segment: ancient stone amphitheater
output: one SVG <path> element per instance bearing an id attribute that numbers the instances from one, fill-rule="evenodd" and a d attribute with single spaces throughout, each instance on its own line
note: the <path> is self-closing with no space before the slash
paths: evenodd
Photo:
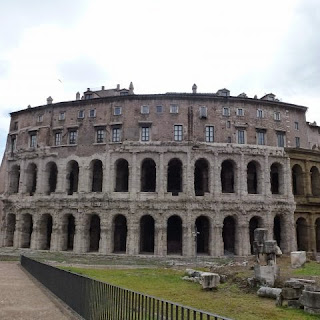
<path id="1" fill-rule="evenodd" d="M 232 96 L 226 88 L 214 93 L 198 93 L 195 84 L 191 93 L 135 94 L 131 83 L 129 89 L 111 89 L 87 90 L 82 97 L 77 93 L 76 100 L 56 103 L 49 97 L 46 105 L 24 109 L 12 113 L 6 149 L 1 167 L 0 246 L 59 251 L 69 250 L 77 253 L 96 252 L 103 254 L 149 254 L 157 256 L 178 255 L 193 257 L 197 255 L 220 256 L 227 254 L 251 255 L 254 229 L 260 227 L 268 228 L 269 238 L 275 238 L 283 252 L 295 250 L 320 251 L 320 177 L 319 126 L 306 122 L 307 107 L 281 102 L 271 93 L 261 98 L 250 98 L 243 94 Z"/>

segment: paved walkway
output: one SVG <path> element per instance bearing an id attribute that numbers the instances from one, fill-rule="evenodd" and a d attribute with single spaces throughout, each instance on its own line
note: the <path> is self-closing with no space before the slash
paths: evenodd
<path id="1" fill-rule="evenodd" d="M 15 262 L 0 262 L 0 320 L 35 320 L 39 319 L 56 320 L 62 320 L 73 319 L 62 312 L 43 291 L 36 283 L 32 281 L 29 277 L 21 268 L 19 263 Z"/>

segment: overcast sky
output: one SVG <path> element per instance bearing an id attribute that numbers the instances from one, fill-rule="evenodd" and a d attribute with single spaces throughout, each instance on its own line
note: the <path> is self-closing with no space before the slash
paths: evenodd
<path id="1" fill-rule="evenodd" d="M 83 92 L 89 87 L 115 88 L 118 83 L 127 88 L 132 80 L 136 93 L 190 92 L 194 82 L 198 85 L 198 92 L 214 92 L 226 86 L 234 96 L 244 92 L 250 97 L 263 95 L 272 91 L 281 101 L 308 106 L 307 120 L 320 124 L 320 0 L 270 0 L 266 1 L 248 0 L 160 0 L 124 0 L 120 1 L 100 0 L 0 0 L 0 156 L 3 152 L 10 120 L 9 113 L 23 108 L 45 104 L 47 96 L 52 96 L 55 102 L 74 100 L 77 91 Z"/>

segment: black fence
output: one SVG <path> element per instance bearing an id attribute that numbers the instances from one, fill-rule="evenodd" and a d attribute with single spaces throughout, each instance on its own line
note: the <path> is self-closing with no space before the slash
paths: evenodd
<path id="1" fill-rule="evenodd" d="M 95 320 L 101 319 L 112 320 L 214 320 L 232 320 L 217 315 L 188 307 L 122 288 L 115 286 L 79 275 L 36 261 L 21 255 L 21 265 L 35 278 L 83 318 Z"/>

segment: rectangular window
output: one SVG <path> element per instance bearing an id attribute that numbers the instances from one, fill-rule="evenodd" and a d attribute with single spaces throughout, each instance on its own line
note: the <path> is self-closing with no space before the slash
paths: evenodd
<path id="1" fill-rule="evenodd" d="M 158 113 L 162 113 L 163 111 L 163 106 L 156 106 L 156 112 Z"/>
<path id="2" fill-rule="evenodd" d="M 176 105 L 171 105 L 170 108 L 170 113 L 177 114 L 179 110 L 178 111 L 178 106 Z"/>
<path id="3" fill-rule="evenodd" d="M 295 137 L 296 147 L 296 148 L 300 148 L 300 137 Z"/>
<path id="4" fill-rule="evenodd" d="M 223 116 L 230 116 L 230 109 L 227 107 L 223 107 Z"/>
<path id="5" fill-rule="evenodd" d="M 37 122 L 41 123 L 42 121 L 43 123 L 43 115 L 41 114 L 42 115 L 38 115 L 37 120 Z"/>
<path id="6" fill-rule="evenodd" d="M 260 130 L 262 131 L 257 131 L 257 144 L 260 145 L 265 145 L 265 131 Z"/>
<path id="7" fill-rule="evenodd" d="M 285 147 L 285 133 L 283 132 L 277 132 L 277 146 L 280 147 Z"/>
<path id="8" fill-rule="evenodd" d="M 59 115 L 59 119 L 60 121 L 65 120 L 65 112 L 60 112 Z"/>
<path id="9" fill-rule="evenodd" d="M 149 141 L 150 139 L 150 127 L 141 127 L 141 141 Z"/>
<path id="10" fill-rule="evenodd" d="M 238 140 L 238 144 L 245 144 L 245 130 L 238 130 L 237 133 Z"/>
<path id="11" fill-rule="evenodd" d="M 118 115 L 117 116 L 122 114 L 122 108 L 120 107 L 114 107 L 114 115 Z"/>
<path id="12" fill-rule="evenodd" d="M 92 118 L 96 117 L 96 110 L 95 109 L 91 109 L 89 112 L 89 117 Z"/>
<path id="13" fill-rule="evenodd" d="M 11 137 L 11 152 L 14 152 L 16 149 L 16 137 L 17 136 L 13 135 Z"/>
<path id="14" fill-rule="evenodd" d="M 231 137 L 229 135 L 227 138 L 227 143 L 231 143 Z"/>
<path id="15" fill-rule="evenodd" d="M 263 110 L 261 109 L 257 109 L 257 118 L 263 118 Z"/>
<path id="16" fill-rule="evenodd" d="M 105 130 L 103 128 L 99 128 L 98 130 L 97 128 L 96 135 L 96 142 L 98 143 L 102 143 L 104 142 L 104 138 Z"/>
<path id="17" fill-rule="evenodd" d="M 149 106 L 141 106 L 141 113 L 144 114 L 149 114 Z"/>
<path id="18" fill-rule="evenodd" d="M 121 142 L 121 128 L 117 127 L 119 128 L 112 128 L 112 142 Z"/>
<path id="19" fill-rule="evenodd" d="M 62 132 L 56 132 L 55 135 L 55 146 L 57 146 L 61 145 L 62 137 Z"/>
<path id="20" fill-rule="evenodd" d="M 279 121 L 281 120 L 281 116 L 280 112 L 274 112 L 274 120 Z"/>
<path id="21" fill-rule="evenodd" d="M 242 108 L 238 108 L 237 111 L 237 116 L 244 116 L 244 110 Z"/>
<path id="22" fill-rule="evenodd" d="M 200 106 L 199 112 L 200 118 L 207 118 L 207 107 L 203 106 L 201 108 Z"/>
<path id="23" fill-rule="evenodd" d="M 206 142 L 214 142 L 214 126 L 206 126 L 205 132 L 206 134 L 205 139 L 206 137 Z"/>
<path id="24" fill-rule="evenodd" d="M 69 144 L 77 144 L 77 131 L 75 130 L 71 130 L 73 131 L 69 131 Z"/>
<path id="25" fill-rule="evenodd" d="M 182 141 L 183 137 L 183 126 L 181 125 L 174 125 L 174 141 Z"/>
<path id="26" fill-rule="evenodd" d="M 83 119 L 85 115 L 85 114 L 84 110 L 79 110 L 78 114 L 78 118 Z"/>
<path id="27" fill-rule="evenodd" d="M 85 94 L 85 100 L 93 99 L 92 98 L 92 94 Z"/>
<path id="28" fill-rule="evenodd" d="M 37 134 L 35 133 L 30 133 L 30 147 L 32 148 L 36 148 L 37 144 Z"/>
<path id="29" fill-rule="evenodd" d="M 294 126 L 295 130 L 299 130 L 299 123 L 298 122 L 294 122 Z"/>
<path id="30" fill-rule="evenodd" d="M 13 126 L 13 130 L 18 130 L 18 121 L 15 121 Z"/>
<path id="31" fill-rule="evenodd" d="M 227 121 L 226 124 L 227 128 L 231 128 L 231 121 Z"/>

